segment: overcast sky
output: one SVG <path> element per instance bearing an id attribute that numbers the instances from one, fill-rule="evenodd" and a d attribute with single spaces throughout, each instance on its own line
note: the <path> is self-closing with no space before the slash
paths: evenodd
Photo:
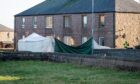
<path id="1" fill-rule="evenodd" d="M 2 24 L 11 28 L 14 28 L 14 15 L 23 11 L 37 4 L 42 2 L 43 1 L 45 0 L 0 0 L 0 24 Z"/>

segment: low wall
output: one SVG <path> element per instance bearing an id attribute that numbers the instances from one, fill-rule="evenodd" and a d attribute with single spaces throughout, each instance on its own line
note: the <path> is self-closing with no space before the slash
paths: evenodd
<path id="1" fill-rule="evenodd" d="M 96 50 L 98 49 L 92 51 L 94 52 L 92 53 L 97 54 L 106 54 L 108 56 L 112 56 L 117 55 L 115 56 L 129 57 L 139 57 L 140 59 L 140 49 L 108 49 Z"/>
<path id="2" fill-rule="evenodd" d="M 1 61 L 14 60 L 22 60 L 20 61 L 25 60 L 48 60 L 48 56 L 47 53 L 38 53 L 24 52 L 0 52 L 0 59 Z"/>
<path id="3" fill-rule="evenodd" d="M 116 68 L 124 70 L 135 71 L 140 71 L 140 50 L 94 50 L 94 54 L 92 55 L 88 55 L 72 54 L 68 54 L 52 53 L 39 53 L 23 52 L 1 52 L 0 55 L 0 60 L 4 60 L 2 61 L 9 60 L 42 60 L 58 62 L 67 63 L 71 63 L 81 65 L 93 66 L 109 68 Z"/>
<path id="4" fill-rule="evenodd" d="M 118 58 L 124 60 L 128 61 L 126 60 L 130 61 L 134 61 L 137 62 L 135 61 L 140 62 L 140 49 L 104 49 L 102 50 L 94 50 L 93 52 L 94 54 L 105 55 L 108 57 L 110 57 L 114 59 L 114 58 Z"/>
<path id="5" fill-rule="evenodd" d="M 70 54 L 72 55 L 68 54 L 50 54 L 52 55 L 48 55 L 48 60 L 51 61 L 58 62 L 67 63 L 71 63 L 80 65 L 93 66 L 108 68 L 115 68 L 123 70 L 136 71 L 140 71 L 140 59 L 130 59 L 130 56 L 129 58 L 125 57 L 127 58 L 122 57 L 124 58 L 117 56 L 119 57 L 115 56 L 114 57 L 112 56 L 106 56 L 105 54 L 101 54 L 87 55 L 80 55 Z"/>

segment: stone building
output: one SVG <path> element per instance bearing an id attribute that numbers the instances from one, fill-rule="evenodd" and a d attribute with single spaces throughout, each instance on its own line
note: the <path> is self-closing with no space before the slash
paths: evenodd
<path id="1" fill-rule="evenodd" d="M 14 48 L 14 30 L 11 29 L 5 26 L 0 24 L 0 48 Z"/>
<path id="2" fill-rule="evenodd" d="M 130 47 L 133 47 L 140 44 L 140 5 L 138 1 L 139 0 L 93 0 L 93 3 L 92 0 L 45 0 L 45 1 L 35 6 L 16 15 L 15 16 L 15 47 L 17 45 L 17 41 L 20 39 L 25 37 L 34 32 L 46 37 L 55 37 L 69 45 L 79 45 L 86 41 L 93 36 L 96 41 L 101 45 L 110 46 L 108 47 L 117 48 L 123 48 L 123 44 L 127 41 L 129 43 Z"/>

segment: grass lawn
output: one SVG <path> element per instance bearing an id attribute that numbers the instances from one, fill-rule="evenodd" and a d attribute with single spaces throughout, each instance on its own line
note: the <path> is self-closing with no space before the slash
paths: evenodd
<path id="1" fill-rule="evenodd" d="M 0 84 L 140 84 L 140 72 L 134 72 L 120 71 L 108 69 L 89 67 L 81 66 L 70 64 L 54 63 L 42 61 L 8 61 L 6 62 L 0 62 Z"/>

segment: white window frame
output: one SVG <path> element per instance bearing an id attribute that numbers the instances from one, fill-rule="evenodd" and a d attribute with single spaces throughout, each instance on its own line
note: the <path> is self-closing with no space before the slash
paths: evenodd
<path id="1" fill-rule="evenodd" d="M 70 28 L 71 26 L 71 16 L 64 16 L 63 19 L 64 17 L 63 21 L 64 19 L 63 25 L 64 23 L 64 28 Z"/>
<path id="2" fill-rule="evenodd" d="M 82 37 L 82 43 L 84 43 L 88 41 L 88 38 L 86 37 Z"/>
<path id="3" fill-rule="evenodd" d="M 99 15 L 99 26 L 100 28 L 104 28 L 105 24 L 105 15 Z M 103 17 L 103 22 L 102 20 Z"/>
<path id="4" fill-rule="evenodd" d="M 34 16 L 33 19 L 33 27 L 36 28 L 37 28 L 37 16 Z"/>
<path id="5" fill-rule="evenodd" d="M 88 16 L 86 15 L 82 15 L 82 24 L 83 28 L 87 28 L 88 26 Z"/>
<path id="6" fill-rule="evenodd" d="M 25 35 L 22 35 L 22 39 L 26 38 L 25 37 Z"/>
<path id="7" fill-rule="evenodd" d="M 51 29 L 53 28 L 53 16 L 46 16 L 46 22 L 45 20 L 46 24 L 46 28 Z"/>
<path id="8" fill-rule="evenodd" d="M 103 37 L 99 37 L 99 45 L 104 46 L 105 45 L 105 38 Z M 104 45 L 102 45 L 101 39 L 103 39 L 104 41 Z"/>
<path id="9" fill-rule="evenodd" d="M 61 40 L 60 36 L 55 37 L 59 40 Z"/>
<path id="10" fill-rule="evenodd" d="M 21 23 L 22 28 L 25 28 L 25 21 L 26 21 L 25 17 L 22 17 L 22 25 Z"/>

